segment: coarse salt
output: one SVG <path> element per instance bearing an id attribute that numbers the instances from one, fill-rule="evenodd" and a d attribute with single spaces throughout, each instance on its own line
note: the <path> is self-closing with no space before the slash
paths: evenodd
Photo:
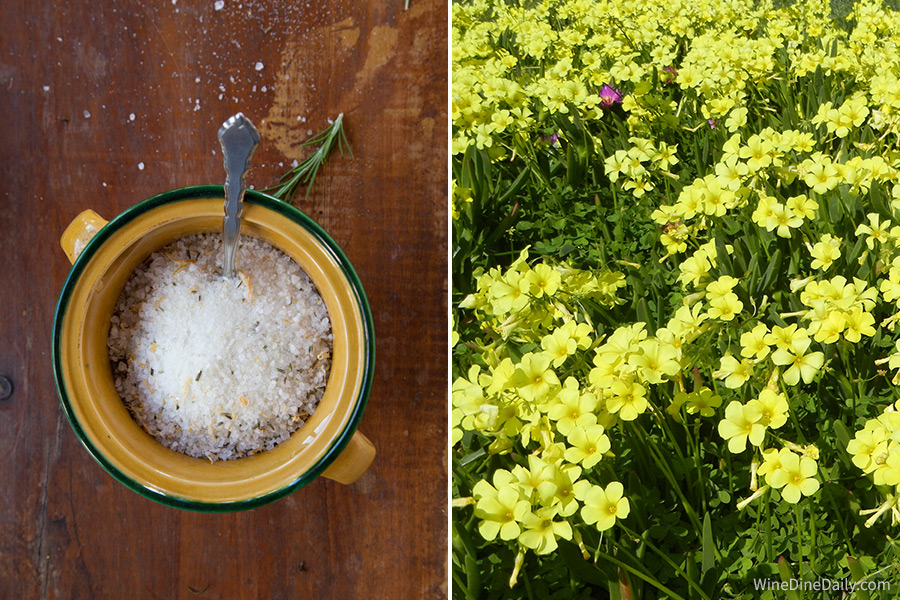
<path id="1" fill-rule="evenodd" d="M 108 344 L 116 388 L 136 422 L 168 448 L 193 456 L 217 460 L 239 458 L 270 449 L 286 439 L 308 419 L 323 395 L 331 365 L 332 333 L 327 310 L 313 283 L 296 263 L 266 242 L 243 236 L 237 252 L 237 276 L 228 280 L 222 277 L 221 235 L 201 234 L 184 238 L 152 254 L 127 280 L 112 316 Z"/>

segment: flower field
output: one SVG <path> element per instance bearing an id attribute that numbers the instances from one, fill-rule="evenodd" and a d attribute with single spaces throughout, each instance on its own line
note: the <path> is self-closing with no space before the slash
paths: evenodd
<path id="1" fill-rule="evenodd" d="M 890 6 L 865 0 L 836 13 L 827 2 L 772 3 L 743 0 L 473 0 L 452 4 L 453 237 L 452 464 L 453 471 L 452 574 L 453 598 L 691 598 L 893 598 L 900 595 L 900 121 L 900 14 Z"/>

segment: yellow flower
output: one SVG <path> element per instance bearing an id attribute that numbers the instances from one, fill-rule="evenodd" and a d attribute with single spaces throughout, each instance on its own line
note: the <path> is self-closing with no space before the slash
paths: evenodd
<path id="1" fill-rule="evenodd" d="M 666 170 L 678 163 L 678 159 L 676 155 L 677 149 L 677 145 L 669 146 L 663 142 L 655 154 L 652 158 L 653 161 L 657 163 L 660 169 Z"/>
<path id="2" fill-rule="evenodd" d="M 883 224 L 880 221 L 880 216 L 876 213 L 868 213 L 867 218 L 869 225 L 861 224 L 857 227 L 855 233 L 858 237 L 861 234 L 866 235 L 866 244 L 869 249 L 873 251 L 875 242 L 885 243 L 889 238 L 889 228 L 891 223 L 889 221 Z"/>
<path id="3" fill-rule="evenodd" d="M 559 367 L 571 355 L 575 354 L 577 347 L 577 341 L 570 335 L 570 331 L 563 328 L 557 328 L 553 333 L 543 337 L 541 341 L 541 347 L 545 353 L 552 357 L 552 363 L 554 367 Z"/>
<path id="4" fill-rule="evenodd" d="M 611 413 L 616 415 L 624 421 L 629 421 L 634 420 L 649 407 L 649 403 L 645 397 L 646 391 L 643 386 L 626 378 L 613 383 L 610 389 L 611 396 L 606 399 L 606 409 Z"/>
<path id="5" fill-rule="evenodd" d="M 473 488 L 473 495 L 476 500 L 475 516 L 481 519 L 479 530 L 483 537 L 489 541 L 494 540 L 498 535 L 503 540 L 512 540 L 519 536 L 521 531 L 519 523 L 532 505 L 525 499 L 519 486 L 514 483 L 514 478 L 507 470 L 499 469 L 493 473 L 493 486 L 485 480 L 478 481 Z"/>
<path id="6" fill-rule="evenodd" d="M 809 345 L 809 338 L 807 330 L 802 328 L 798 328 L 797 324 L 792 324 L 785 327 L 777 326 L 773 326 L 771 333 L 766 335 L 765 340 L 767 344 L 776 346 L 780 350 L 797 350 L 802 347 L 805 350 Z"/>
<path id="7" fill-rule="evenodd" d="M 869 109 L 866 105 L 865 97 L 861 96 L 857 96 L 846 101 L 838 110 L 842 118 L 841 121 L 853 127 L 859 127 L 862 125 L 869 113 Z"/>
<path id="8" fill-rule="evenodd" d="M 858 431 L 854 437 L 847 445 L 847 452 L 852 456 L 852 462 L 864 472 L 868 472 L 873 465 L 874 455 L 879 446 L 885 441 L 886 435 L 886 431 L 883 427 L 877 426 L 870 427 L 869 423 L 878 423 L 873 420 L 868 422 L 863 430 Z"/>
<path id="9" fill-rule="evenodd" d="M 754 135 L 748 140 L 746 145 L 740 148 L 739 156 L 746 160 L 747 167 L 752 172 L 758 171 L 771 165 L 773 156 L 774 148 L 772 143 L 763 139 L 758 135 Z"/>
<path id="10" fill-rule="evenodd" d="M 707 387 L 702 387 L 699 391 L 691 393 L 683 399 L 683 403 L 688 414 L 699 414 L 704 417 L 712 417 L 715 413 L 715 409 L 722 405 L 722 398 Z"/>
<path id="11" fill-rule="evenodd" d="M 732 109 L 728 117 L 725 121 L 725 127 L 729 132 L 733 133 L 737 131 L 747 123 L 747 119 L 748 109 L 745 107 L 737 107 Z"/>
<path id="12" fill-rule="evenodd" d="M 900 299 L 900 268 L 895 264 L 890 267 L 888 274 L 888 279 L 884 279 L 882 280 L 879 288 L 882 293 L 884 300 L 888 302 L 893 302 Z M 895 258 L 895 263 L 897 262 Z"/>
<path id="13" fill-rule="evenodd" d="M 824 321 L 820 323 L 814 337 L 817 342 L 827 344 L 831 344 L 837 342 L 846 325 L 845 313 L 838 311 L 829 311 Z"/>
<path id="14" fill-rule="evenodd" d="M 607 176 L 611 182 L 616 182 L 620 173 L 624 173 L 626 161 L 628 160 L 628 153 L 624 150 L 617 150 L 614 154 L 609 156 L 604 162 L 604 169 Z"/>
<path id="15" fill-rule="evenodd" d="M 739 281 L 735 278 L 727 275 L 723 275 L 716 280 L 707 284 L 706 290 L 708 299 L 723 298 L 735 288 Z"/>
<path id="16" fill-rule="evenodd" d="M 561 281 L 560 272 L 546 264 L 536 264 L 534 268 L 526 273 L 525 277 L 530 284 L 530 292 L 534 297 L 539 298 L 546 294 L 550 296 L 554 295 L 559 288 Z"/>
<path id="17" fill-rule="evenodd" d="M 841 255 L 840 246 L 842 239 L 833 237 L 829 234 L 824 234 L 816 244 L 810 248 L 810 253 L 813 258 L 811 265 L 812 268 L 824 271 L 831 267 L 834 261 L 839 259 Z"/>
<path id="18" fill-rule="evenodd" d="M 781 468 L 780 454 L 779 450 L 772 448 L 762 451 L 763 458 L 763 462 L 757 470 L 757 475 L 769 477 L 768 475 Z"/>
<path id="19" fill-rule="evenodd" d="M 712 267 L 711 263 L 706 254 L 698 251 L 692 256 L 686 259 L 679 264 L 679 269 L 680 273 L 678 280 L 685 284 L 689 283 L 695 286 L 698 285 L 709 272 Z"/>
<path id="20" fill-rule="evenodd" d="M 894 442 L 887 444 L 885 450 L 876 456 L 875 461 L 877 466 L 873 472 L 873 482 L 877 485 L 895 486 L 900 485 L 900 444 Z"/>
<path id="21" fill-rule="evenodd" d="M 680 370 L 680 365 L 678 361 L 678 352 L 671 346 L 653 338 L 649 338 L 639 343 L 640 353 L 632 354 L 628 360 L 628 364 L 637 371 L 643 381 L 655 384 L 660 383 L 664 377 L 676 375 Z"/>
<path id="22" fill-rule="evenodd" d="M 804 195 L 789 197 L 786 203 L 786 207 L 790 213 L 797 217 L 807 219 L 815 219 L 816 213 L 819 207 L 816 201 L 808 198 Z"/>
<path id="23" fill-rule="evenodd" d="M 747 358 L 754 358 L 757 360 L 761 360 L 769 354 L 770 348 L 765 338 L 769 332 L 768 327 L 763 323 L 759 323 L 750 331 L 742 334 L 740 340 L 742 347 L 741 356 Z"/>
<path id="24" fill-rule="evenodd" d="M 720 369 L 714 372 L 713 376 L 719 379 L 724 379 L 725 386 L 732 389 L 741 387 L 751 376 L 753 371 L 751 362 L 746 359 L 739 361 L 731 355 L 726 355 L 720 359 Z"/>
<path id="25" fill-rule="evenodd" d="M 864 311 L 859 306 L 855 306 L 843 315 L 845 324 L 845 328 L 843 332 L 844 338 L 853 343 L 859 342 L 862 336 L 871 337 L 875 335 L 875 331 L 874 326 L 875 320 L 871 313 Z"/>
<path id="26" fill-rule="evenodd" d="M 795 504 L 804 496 L 809 496 L 816 492 L 820 486 L 819 482 L 814 478 L 817 471 L 816 461 L 808 457 L 799 455 L 787 449 L 782 449 L 779 454 L 780 467 L 767 474 L 766 479 L 767 483 L 774 488 L 780 489 L 782 497 L 789 503 Z"/>
<path id="27" fill-rule="evenodd" d="M 495 280 L 490 287 L 491 306 L 493 313 L 499 315 L 520 311 L 528 305 L 530 301 L 528 294 L 530 287 L 528 280 L 518 271 L 510 271 L 502 278 Z"/>
<path id="28" fill-rule="evenodd" d="M 776 392 L 768 388 L 764 388 L 760 393 L 757 399 L 749 401 L 747 406 L 752 405 L 759 411 L 761 416 L 760 423 L 768 428 L 777 429 L 781 427 L 786 423 L 789 411 L 789 405 L 784 395 Z"/>
<path id="29" fill-rule="evenodd" d="M 819 161 L 807 160 L 801 166 L 806 173 L 803 178 L 804 182 L 818 194 L 823 194 L 836 187 L 840 180 L 837 170 L 830 160 L 820 157 Z"/>
<path id="30" fill-rule="evenodd" d="M 523 356 L 512 377 L 511 383 L 517 390 L 520 396 L 526 400 L 538 402 L 546 398 L 552 387 L 560 384 L 559 380 L 554 372 L 550 369 L 551 357 L 544 353 L 529 353 Z"/>
<path id="31" fill-rule="evenodd" d="M 613 481 L 604 488 L 597 485 L 581 486 L 579 499 L 583 501 L 581 515 L 586 524 L 595 524 L 598 530 L 604 531 L 613 527 L 617 519 L 626 519 L 630 511 L 630 505 L 628 499 L 624 497 L 624 488 L 620 482 Z"/>
<path id="32" fill-rule="evenodd" d="M 553 552 L 558 548 L 557 537 L 568 540 L 572 539 L 572 529 L 570 524 L 567 520 L 557 521 L 553 520 L 559 515 L 553 507 L 545 507 L 533 512 L 527 512 L 522 519 L 523 532 L 518 536 L 518 540 L 524 547 L 534 550 L 536 554 L 548 554 Z"/>
<path id="33" fill-rule="evenodd" d="M 737 401 L 732 401 L 725 409 L 725 418 L 718 423 L 718 431 L 721 437 L 727 441 L 729 450 L 733 453 L 740 453 L 744 451 L 748 441 L 755 446 L 761 445 L 765 435 L 765 427 L 761 422 L 762 416 L 756 407 L 749 405 L 743 405 Z"/>
<path id="34" fill-rule="evenodd" d="M 593 393 L 588 392 L 582 393 L 578 388 L 578 381 L 570 376 L 565 382 L 564 387 L 555 395 L 547 412 L 547 417 L 551 420 L 556 422 L 556 429 L 565 436 L 573 428 L 577 426 L 586 427 L 596 423 L 596 417 L 593 412 L 598 408 L 599 400 Z"/>
<path id="35" fill-rule="evenodd" d="M 704 214 L 714 216 L 720 217 L 725 215 L 728 209 L 734 206 L 735 196 L 731 190 L 723 187 L 714 175 L 706 176 L 703 181 L 705 188 L 703 192 L 701 204 Z"/>
<path id="36" fill-rule="evenodd" d="M 586 469 L 592 468 L 611 447 L 609 438 L 605 434 L 603 425 L 596 424 L 586 428 L 576 427 L 570 430 L 566 437 L 570 446 L 565 451 L 564 456 L 566 460 L 572 463 L 579 463 Z"/>
<path id="37" fill-rule="evenodd" d="M 717 318 L 723 321 L 731 321 L 734 317 L 740 313 L 743 308 L 743 304 L 735 293 L 729 292 L 726 295 L 710 300 L 710 307 L 707 314 L 711 318 Z"/>
<path id="38" fill-rule="evenodd" d="M 816 374 L 824 364 L 824 356 L 822 352 L 805 353 L 810 343 L 809 337 L 801 341 L 796 341 L 790 349 L 779 349 L 772 353 L 772 361 L 777 365 L 791 365 L 783 374 L 783 380 L 789 385 L 797 385 L 801 379 L 807 384 L 811 383 Z"/>
<path id="39" fill-rule="evenodd" d="M 783 205 L 777 202 L 773 202 L 768 205 L 767 217 L 765 221 L 765 227 L 767 231 L 775 230 L 778 236 L 786 238 L 791 238 L 791 228 L 799 228 L 803 222 L 802 218 L 796 216 Z"/>

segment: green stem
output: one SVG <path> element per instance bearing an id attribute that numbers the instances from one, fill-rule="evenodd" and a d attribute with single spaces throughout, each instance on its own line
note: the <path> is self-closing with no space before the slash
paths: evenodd
<path id="1" fill-rule="evenodd" d="M 834 511 L 835 517 L 840 527 L 850 555 L 856 557 L 856 553 L 850 539 L 842 514 L 839 510 L 834 498 L 831 494 L 826 494 L 828 497 Z"/>
<path id="2" fill-rule="evenodd" d="M 649 452 L 653 461 L 662 472 L 671 485 L 681 502 L 689 519 L 695 527 L 698 537 L 702 537 L 702 526 L 696 513 L 681 490 L 681 486 L 666 462 L 661 455 L 656 453 L 656 449 L 641 425 L 637 421 L 633 421 L 633 428 L 641 438 L 642 443 Z"/>
<path id="3" fill-rule="evenodd" d="M 817 557 L 817 528 L 815 514 L 812 503 L 810 503 L 810 514 L 809 518 L 810 526 L 810 540 L 811 544 L 810 565 L 811 569 L 815 572 L 816 571 Z"/>
<path id="4" fill-rule="evenodd" d="M 789 408 L 788 412 L 789 416 L 797 434 L 803 445 L 807 445 L 807 441 L 803 433 L 798 420 L 795 413 L 795 410 Z M 790 397 L 783 381 L 781 379 L 780 384 L 783 393 L 786 397 Z"/>
<path id="5" fill-rule="evenodd" d="M 525 584 L 526 592 L 528 596 L 529 600 L 533 600 L 533 594 L 530 586 L 530 582 L 528 577 L 523 577 L 523 579 Z"/>
<path id="6" fill-rule="evenodd" d="M 770 498 L 771 494 L 771 488 L 766 494 L 765 501 L 766 523 L 766 539 L 767 561 L 768 563 L 774 562 L 775 558 L 773 539 L 772 519 Z"/>
<path id="7" fill-rule="evenodd" d="M 663 430 L 666 435 L 671 442 L 680 459 L 684 460 L 685 455 L 677 441 L 672 430 L 669 426 L 662 411 L 651 400 L 649 405 L 653 408 L 653 413 L 656 418 L 661 430 Z"/>
<path id="8" fill-rule="evenodd" d="M 727 470 L 729 489 L 730 494 L 734 495 L 733 474 L 732 464 L 731 459 L 731 455 L 730 451 L 725 453 L 725 457 Z"/>
<path id="9" fill-rule="evenodd" d="M 693 444 L 694 448 L 694 455 L 698 484 L 702 506 L 702 512 L 707 512 L 707 505 L 705 489 L 705 482 L 703 474 L 700 456 L 700 428 L 701 422 L 699 417 L 695 423 L 694 432 L 695 439 Z"/>
<path id="10" fill-rule="evenodd" d="M 467 600 L 475 600 L 468 588 L 462 580 L 462 579 L 458 573 L 454 571 L 453 576 L 454 581 L 455 585 L 454 590 L 458 589 L 463 591 Z"/>
<path id="11" fill-rule="evenodd" d="M 597 556 L 602 558 L 620 567 L 655 587 L 662 592 L 668 595 L 674 600 L 686 600 L 686 599 L 664 585 L 651 575 L 646 574 L 606 553 L 598 551 Z"/>
<path id="12" fill-rule="evenodd" d="M 644 544 L 659 556 L 682 577 L 683 577 L 690 587 L 694 588 L 700 596 L 706 600 L 711 600 L 702 588 L 683 570 L 663 552 L 643 536 L 639 536 L 634 532 L 619 523 L 619 525 L 628 535 Z M 619 547 L 619 551 L 627 554 L 631 554 Z"/>

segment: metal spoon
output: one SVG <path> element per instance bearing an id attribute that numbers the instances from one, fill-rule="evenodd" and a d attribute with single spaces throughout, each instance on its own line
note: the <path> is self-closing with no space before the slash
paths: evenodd
<path id="1" fill-rule="evenodd" d="M 224 243 L 224 263 L 223 274 L 229 279 L 234 273 L 234 260 L 240 234 L 243 199 L 246 188 L 245 176 L 249 169 L 251 157 L 260 141 L 260 136 L 250 120 L 241 113 L 237 113 L 223 124 L 217 134 L 223 151 L 226 176 L 224 188 L 225 194 L 225 216 L 223 221 Z"/>

